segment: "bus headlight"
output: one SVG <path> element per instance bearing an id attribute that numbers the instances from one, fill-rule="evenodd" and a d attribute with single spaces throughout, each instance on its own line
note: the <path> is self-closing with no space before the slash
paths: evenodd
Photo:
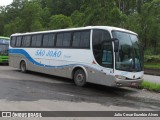
<path id="1" fill-rule="evenodd" d="M 119 75 L 115 75 L 116 78 L 119 79 L 125 80 L 126 78 L 126 77 Z"/>

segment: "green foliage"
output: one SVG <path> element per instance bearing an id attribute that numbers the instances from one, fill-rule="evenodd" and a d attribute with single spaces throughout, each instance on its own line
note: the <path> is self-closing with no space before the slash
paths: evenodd
<path id="1" fill-rule="evenodd" d="M 110 20 L 110 25 L 114 26 L 121 27 L 122 20 L 123 22 L 125 18 L 124 16 L 118 8 L 119 7 L 115 7 L 111 10 L 109 18 Z"/>
<path id="2" fill-rule="evenodd" d="M 52 15 L 63 14 L 63 15 L 70 16 L 75 10 L 79 10 L 83 1 L 81 0 L 41 0 L 43 7 L 45 7 L 49 8 Z"/>
<path id="3" fill-rule="evenodd" d="M 132 14 L 128 15 L 126 22 L 125 26 L 126 25 L 125 27 L 130 30 L 135 31 L 139 33 L 141 32 L 141 24 L 140 23 L 141 19 L 140 15 L 136 12 L 134 13 L 130 13 Z"/>
<path id="4" fill-rule="evenodd" d="M 146 89 L 158 92 L 160 92 L 160 84 L 152 83 L 145 81 L 144 80 L 140 86 L 140 88 Z"/>
<path id="5" fill-rule="evenodd" d="M 45 7 L 42 12 L 42 19 L 43 27 L 44 25 L 46 29 L 49 27 L 48 24 L 50 21 L 51 12 L 50 12 L 49 8 Z"/>
<path id="6" fill-rule="evenodd" d="M 85 19 L 85 14 L 80 12 L 77 10 L 73 12 L 71 16 L 72 21 L 74 26 L 77 27 L 83 26 L 84 20 L 85 20 L 84 17 Z"/>
<path id="7" fill-rule="evenodd" d="M 77 27 L 93 25 L 103 25 L 119 27 L 125 28 L 133 31 L 139 34 L 140 39 L 146 49 L 145 53 L 148 54 L 156 54 L 156 55 L 160 54 L 160 6 L 160 0 L 14 0 L 13 3 L 5 7 L 0 6 L 0 34 L 9 36 L 13 33 L 18 32 L 27 32 L 44 30 L 51 29 L 55 29 L 73 27 Z"/>
<path id="8" fill-rule="evenodd" d="M 60 29 L 67 28 L 72 26 L 72 21 L 70 17 L 65 16 L 61 14 L 59 15 L 54 15 L 52 16 L 49 24 L 49 28 L 52 29 Z"/>
<path id="9" fill-rule="evenodd" d="M 144 68 L 156 68 L 160 69 L 160 55 L 145 55 L 144 58 Z"/>
<path id="10" fill-rule="evenodd" d="M 160 55 L 145 55 L 144 58 L 145 58 L 145 62 L 156 63 L 160 63 Z"/>
<path id="11" fill-rule="evenodd" d="M 148 62 L 144 64 L 144 68 L 149 68 L 156 69 L 160 69 L 160 63 L 150 63 Z"/>
<path id="12" fill-rule="evenodd" d="M 37 31 L 42 29 L 41 19 L 42 11 L 41 5 L 37 2 L 25 2 L 24 6 L 22 7 L 24 7 L 22 11 L 21 12 L 21 17 L 23 21 L 23 29 L 24 33 L 26 31 L 30 31 L 28 32 L 33 31 Z"/>
<path id="13" fill-rule="evenodd" d="M 159 43 L 160 45 L 160 21 L 159 23 L 160 19 L 160 12 L 157 11 L 160 11 L 160 7 L 157 6 L 160 6 L 160 0 L 153 0 L 149 3 L 146 3 L 142 5 L 142 10 L 141 21 L 141 25 L 142 29 L 141 34 L 142 39 L 146 49 L 149 45 L 149 47 L 153 47 L 154 49 L 154 54 L 158 54 L 158 48 L 157 50 Z"/>
<path id="14" fill-rule="evenodd" d="M 5 36 L 9 36 L 14 33 L 18 33 L 21 32 L 22 22 L 22 20 L 18 17 L 16 18 L 14 18 L 16 19 L 10 22 L 10 23 L 5 25 L 4 28 L 4 34 Z"/>

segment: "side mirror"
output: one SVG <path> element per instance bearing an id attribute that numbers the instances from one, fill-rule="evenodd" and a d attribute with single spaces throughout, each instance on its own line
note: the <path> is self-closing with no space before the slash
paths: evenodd
<path id="1" fill-rule="evenodd" d="M 118 52 L 119 44 L 119 40 L 115 38 L 112 39 L 112 40 L 114 43 L 114 52 Z"/>

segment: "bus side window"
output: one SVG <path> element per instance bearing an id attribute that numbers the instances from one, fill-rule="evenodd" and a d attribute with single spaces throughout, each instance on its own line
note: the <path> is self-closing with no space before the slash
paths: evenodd
<path id="1" fill-rule="evenodd" d="M 71 42 L 71 33 L 69 31 L 68 33 L 64 33 L 63 42 L 63 47 L 69 47 Z"/>
<path id="2" fill-rule="evenodd" d="M 21 47 L 21 45 L 22 37 L 20 36 L 18 37 L 17 38 L 16 43 L 16 47 Z"/>
<path id="3" fill-rule="evenodd" d="M 54 34 L 48 33 L 50 34 L 44 34 L 43 41 L 43 42 L 42 46 L 45 47 L 54 47 L 55 39 L 55 34 Z"/>
<path id="4" fill-rule="evenodd" d="M 42 42 L 42 35 L 33 35 L 32 38 L 31 46 L 34 47 L 40 47 Z"/>
<path id="5" fill-rule="evenodd" d="M 43 39 L 42 47 L 43 45 L 43 47 L 47 47 L 48 46 L 49 36 L 48 34 L 44 34 Z"/>
<path id="6" fill-rule="evenodd" d="M 81 37 L 81 32 L 74 32 L 73 37 L 72 47 L 77 48 L 78 48 L 80 43 Z"/>
<path id="7" fill-rule="evenodd" d="M 15 37 L 11 37 L 11 43 L 10 43 L 12 47 L 15 47 L 16 41 L 16 37 L 14 36 Z"/>
<path id="8" fill-rule="evenodd" d="M 63 40 L 64 34 L 62 33 L 58 33 L 57 36 L 56 47 L 62 47 L 63 45 Z"/>
<path id="9" fill-rule="evenodd" d="M 31 40 L 31 36 L 27 35 L 29 36 L 23 36 L 22 42 L 22 46 L 25 47 L 29 47 L 30 45 Z"/>
<path id="10" fill-rule="evenodd" d="M 90 31 L 83 31 L 85 32 L 81 32 L 81 36 L 80 47 L 83 48 L 89 48 L 90 44 Z"/>
<path id="11" fill-rule="evenodd" d="M 55 39 L 56 35 L 54 34 L 49 34 L 48 46 L 51 47 L 55 46 Z"/>
<path id="12" fill-rule="evenodd" d="M 90 31 L 89 30 L 85 30 L 85 31 L 74 32 L 73 37 L 72 47 L 75 48 L 89 48 L 90 46 Z"/>

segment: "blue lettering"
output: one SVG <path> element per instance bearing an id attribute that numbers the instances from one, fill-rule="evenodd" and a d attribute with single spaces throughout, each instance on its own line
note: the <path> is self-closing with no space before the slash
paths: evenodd
<path id="1" fill-rule="evenodd" d="M 61 52 L 60 50 L 57 54 L 57 57 L 60 57 L 61 56 Z"/>
<path id="2" fill-rule="evenodd" d="M 57 57 L 57 51 L 55 51 L 52 57 Z"/>
<path id="3" fill-rule="evenodd" d="M 48 57 L 60 57 L 61 55 L 61 51 L 52 51 L 50 49 L 46 55 Z"/>
<path id="4" fill-rule="evenodd" d="M 45 50 L 37 50 L 35 55 L 38 56 L 44 56 L 45 54 Z"/>

